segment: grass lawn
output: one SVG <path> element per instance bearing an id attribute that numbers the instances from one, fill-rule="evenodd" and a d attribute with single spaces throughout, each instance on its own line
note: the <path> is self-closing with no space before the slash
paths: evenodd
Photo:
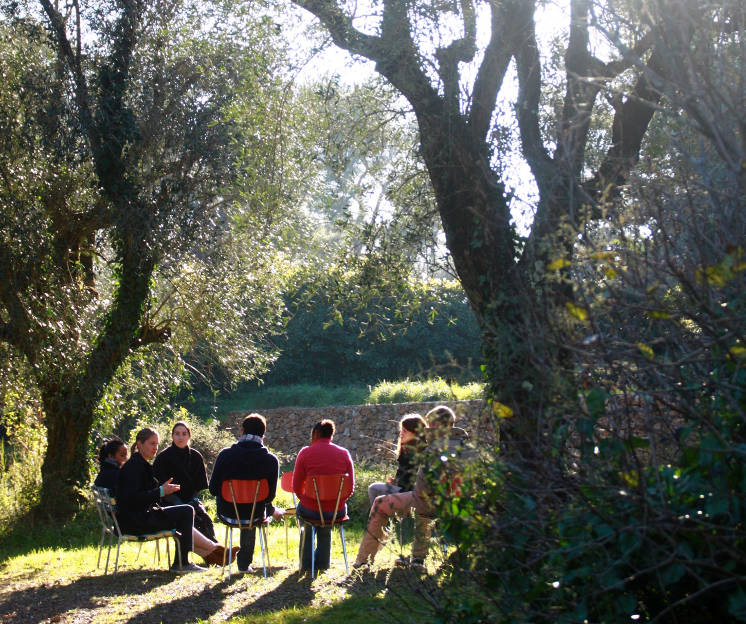
<path id="1" fill-rule="evenodd" d="M 155 543 L 145 543 L 138 559 L 138 544 L 123 543 L 118 576 L 112 575 L 114 550 L 108 576 L 96 567 L 100 525 L 92 505 L 69 524 L 61 527 L 19 526 L 7 533 L 0 542 L 0 622 L 11 624 L 42 623 L 172 623 L 221 622 L 240 624 L 315 622 L 352 624 L 376 622 L 431 622 L 433 617 L 426 613 L 422 579 L 409 570 L 396 568 L 393 563 L 402 550 L 395 539 L 382 550 L 373 570 L 346 575 L 338 530 L 333 533 L 332 569 L 313 579 L 297 570 L 298 532 L 293 520 L 288 532 L 289 544 L 286 555 L 285 531 L 282 522 L 271 524 L 269 532 L 271 566 L 269 578 L 263 579 L 258 542 L 254 558 L 255 573 L 251 575 L 232 575 L 229 581 L 218 566 L 201 573 L 179 575 L 169 572 L 162 541 L 161 562 L 155 561 Z M 355 557 L 362 532 L 362 518 L 346 527 L 348 559 L 351 564 Z M 278 505 L 289 507 L 291 503 L 283 492 L 278 498 Z M 433 548 L 429 563 L 432 572 L 439 563 Z M 353 507 L 361 515 L 359 499 Z M 359 488 L 356 497 L 364 495 L 364 488 Z M 217 524 L 221 541 L 223 527 Z M 201 559 L 192 554 L 195 563 Z"/>

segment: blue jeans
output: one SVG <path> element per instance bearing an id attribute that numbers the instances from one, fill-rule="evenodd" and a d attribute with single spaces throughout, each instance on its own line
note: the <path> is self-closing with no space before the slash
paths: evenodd
<path id="1" fill-rule="evenodd" d="M 313 520 L 321 520 L 318 511 L 306 508 L 299 503 L 296 510 L 297 518 L 301 524 L 302 534 L 299 547 L 299 555 L 301 559 L 301 570 L 311 570 L 312 532 L 312 525 L 302 521 L 304 517 Z M 328 569 L 330 564 L 331 544 L 331 528 L 327 528 L 316 526 L 316 532 L 317 542 L 314 557 L 316 569 Z M 345 516 L 347 512 L 346 504 L 336 512 L 324 512 L 324 521 L 330 521 L 335 517 L 340 518 Z"/>

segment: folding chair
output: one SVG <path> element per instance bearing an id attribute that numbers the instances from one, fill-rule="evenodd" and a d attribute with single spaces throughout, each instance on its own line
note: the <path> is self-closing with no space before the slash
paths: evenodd
<path id="1" fill-rule="evenodd" d="M 105 537 L 108 533 L 109 540 L 105 570 L 107 574 L 114 535 L 117 537 L 117 545 L 114 575 L 118 573 L 118 559 L 122 542 L 138 542 L 140 546 L 136 560 L 138 559 L 144 542 L 151 541 L 156 541 L 156 556 L 160 563 L 160 556 L 159 541 L 166 538 L 167 559 L 170 563 L 170 551 L 168 538 L 174 537 L 179 562 L 181 566 L 181 558 L 180 543 L 178 539 L 181 534 L 175 529 L 167 529 L 152 533 L 139 535 L 122 533 L 115 512 L 116 501 L 110 494 L 107 488 L 93 486 L 92 489 L 102 527 L 98 556 L 97 568 L 99 568 Z"/>
<path id="2" fill-rule="evenodd" d="M 311 475 L 306 478 L 304 484 L 304 491 L 309 495 L 313 494 L 317 504 L 317 509 L 320 519 L 310 519 L 304 516 L 299 517 L 312 528 L 311 537 L 312 542 L 311 555 L 311 575 L 313 579 L 315 572 L 315 552 L 313 546 L 315 540 L 317 527 L 328 528 L 332 530 L 337 525 L 340 530 L 346 573 L 349 573 L 344 530 L 344 523 L 350 519 L 347 515 L 341 518 L 336 518 L 336 511 L 331 520 L 325 520 L 322 509 L 322 502 L 334 502 L 334 509 L 338 510 L 340 501 L 346 501 L 352 493 L 352 481 L 349 474 L 342 475 Z M 303 531 L 300 549 L 301 557 L 299 563 L 299 569 L 302 565 L 302 554 L 307 532 Z"/>
<path id="3" fill-rule="evenodd" d="M 224 552 L 223 567 L 223 574 L 225 570 L 227 552 L 228 561 L 232 561 L 232 537 L 234 527 L 240 531 L 259 528 L 260 545 L 264 575 L 267 579 L 267 568 L 270 564 L 269 559 L 267 536 L 266 528 L 269 523 L 269 517 L 255 518 L 256 503 L 262 503 L 269 497 L 269 487 L 267 479 L 256 480 L 234 479 L 222 481 L 221 488 L 221 496 L 225 500 L 233 503 L 235 517 L 226 516 L 218 513 L 218 519 L 228 527 L 225 537 L 225 545 L 229 548 Z M 251 514 L 248 519 L 241 519 L 237 504 L 252 504 Z M 228 579 L 230 579 L 230 563 L 228 569 Z"/>
<path id="4" fill-rule="evenodd" d="M 292 481 L 293 473 L 292 471 L 286 472 L 281 475 L 281 489 L 286 492 L 291 493 L 293 502 L 293 508 L 286 508 L 284 511 L 283 521 L 285 529 L 286 539 L 286 558 L 289 558 L 289 547 L 288 526 L 289 516 L 296 516 L 296 501 L 295 494 L 292 488 Z M 300 537 L 300 525 L 298 522 L 299 535 Z"/>

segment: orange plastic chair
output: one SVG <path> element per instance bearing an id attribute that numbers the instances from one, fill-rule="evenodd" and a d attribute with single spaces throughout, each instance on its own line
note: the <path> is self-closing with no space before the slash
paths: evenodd
<path id="1" fill-rule="evenodd" d="M 286 558 L 289 558 L 289 548 L 288 525 L 289 516 L 296 516 L 296 500 L 294 491 L 292 489 L 292 483 L 293 471 L 282 473 L 281 478 L 281 489 L 286 492 L 291 493 L 293 501 L 293 507 L 284 509 L 283 523 L 285 527 L 286 539 Z M 300 536 L 300 525 L 298 525 L 299 531 Z"/>
<path id="2" fill-rule="evenodd" d="M 299 515 L 300 519 L 311 526 L 311 531 L 312 546 L 315 541 L 316 527 L 333 529 L 337 525 L 340 530 L 346 572 L 349 573 L 344 530 L 344 523 L 350 519 L 347 515 L 341 518 L 334 517 L 330 520 L 325 520 L 322 510 L 322 503 L 334 502 L 334 509 L 338 510 L 341 502 L 345 501 L 351 496 L 353 489 L 352 479 L 348 473 L 341 475 L 309 475 L 304 482 L 304 491 L 314 498 L 317 504 L 316 510 L 319 514 L 320 520 L 312 519 Z M 315 571 L 315 552 L 312 547 L 311 575 L 313 579 Z M 307 533 L 303 530 L 303 534 L 300 551 L 302 557 L 303 548 Z M 299 569 L 302 565 L 302 560 L 299 560 Z"/>
<path id="3" fill-rule="evenodd" d="M 263 503 L 269 496 L 269 487 L 267 479 L 256 480 L 230 479 L 222 482 L 221 487 L 221 496 L 225 500 L 233 503 L 235 518 L 218 514 L 218 519 L 228 527 L 225 537 L 225 544 L 228 548 L 227 553 L 227 561 L 232 561 L 232 537 L 234 527 L 240 531 L 259 528 L 260 545 L 264 574 L 267 578 L 267 567 L 270 566 L 268 549 L 267 534 L 266 530 L 270 520 L 269 518 L 255 518 L 255 511 L 258 503 Z M 251 514 L 248 519 L 241 519 L 238 509 L 238 504 L 248 504 L 252 504 Z M 224 551 L 223 568 L 224 573 L 226 562 L 226 555 Z M 230 564 L 228 570 L 228 579 L 230 579 Z M 228 544 L 230 535 L 230 545 Z"/>

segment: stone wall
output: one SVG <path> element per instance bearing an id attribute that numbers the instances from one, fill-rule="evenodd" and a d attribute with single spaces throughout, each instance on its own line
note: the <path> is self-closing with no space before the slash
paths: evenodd
<path id="1" fill-rule="evenodd" d="M 348 449 L 356 462 L 366 461 L 379 463 L 386 460 L 394 461 L 398 430 L 398 422 L 403 415 L 410 413 L 424 414 L 437 405 L 445 404 L 452 408 L 457 416 L 456 424 L 469 432 L 472 439 L 488 442 L 493 438 L 489 416 L 484 410 L 485 402 L 480 400 L 468 401 L 411 403 L 347 406 L 315 408 L 284 408 L 259 410 L 267 421 L 267 432 L 265 436 L 265 444 L 285 460 L 292 461 L 300 448 L 310 443 L 311 428 L 317 422 L 325 418 L 333 420 L 336 426 L 334 442 Z M 239 434 L 241 421 L 249 412 L 230 412 L 225 424 L 234 433 Z"/>

